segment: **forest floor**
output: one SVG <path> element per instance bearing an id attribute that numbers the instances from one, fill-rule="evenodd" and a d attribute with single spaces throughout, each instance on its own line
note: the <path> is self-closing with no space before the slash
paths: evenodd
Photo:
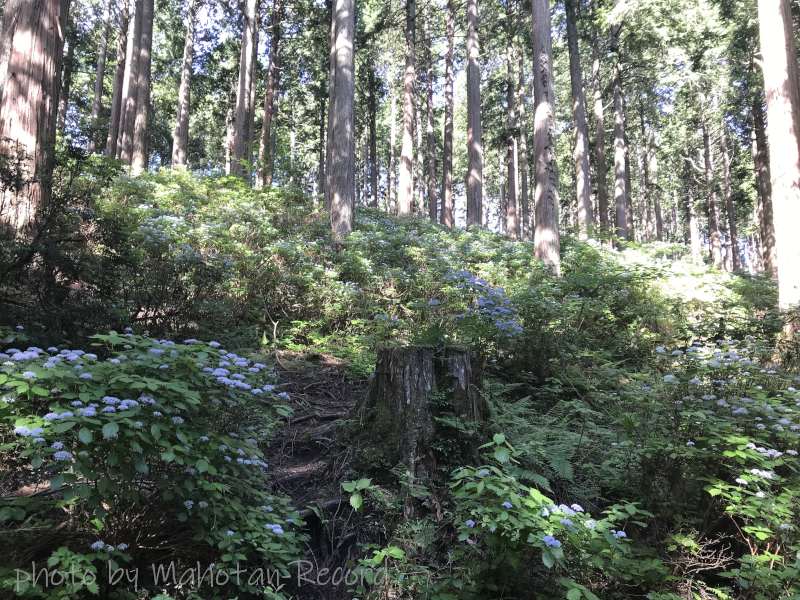
<path id="1" fill-rule="evenodd" d="M 366 391 L 369 381 L 365 379 L 348 379 L 345 364 L 333 357 L 317 355 L 312 357 L 282 358 L 278 368 L 280 390 L 289 394 L 294 412 L 279 430 L 265 457 L 271 477 L 272 489 L 289 497 L 292 505 L 299 509 L 311 539 L 307 544 L 305 563 L 293 565 L 287 589 L 293 596 L 303 600 L 336 600 L 352 597 L 352 587 L 341 583 L 334 585 L 333 574 L 339 566 L 344 571 L 364 554 L 358 544 L 362 531 L 360 517 L 349 504 L 347 495 L 342 493 L 341 486 L 353 466 L 352 450 L 339 440 L 350 412 Z"/>

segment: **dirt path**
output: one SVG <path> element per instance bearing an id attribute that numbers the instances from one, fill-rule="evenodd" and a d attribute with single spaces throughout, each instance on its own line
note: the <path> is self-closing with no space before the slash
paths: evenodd
<path id="1" fill-rule="evenodd" d="M 294 413 L 278 433 L 267 454 L 272 489 L 291 498 L 292 505 L 300 509 L 311 537 L 307 546 L 305 570 L 314 567 L 307 579 L 316 579 L 323 568 L 331 571 L 318 579 L 323 583 L 338 566 L 346 568 L 347 562 L 358 557 L 358 534 L 355 525 L 359 515 L 354 515 L 347 498 L 342 496 L 340 481 L 353 478 L 347 476 L 352 466 L 352 456 L 347 447 L 338 440 L 349 412 L 366 391 L 369 381 L 347 379 L 345 365 L 332 359 L 325 359 L 316 364 L 298 365 L 287 363 L 288 369 L 279 369 L 279 390 L 288 392 Z M 313 585 L 309 583 L 297 584 L 297 570 L 292 570 L 292 580 L 285 590 L 300 600 L 336 600 L 354 597 L 345 584 Z"/>

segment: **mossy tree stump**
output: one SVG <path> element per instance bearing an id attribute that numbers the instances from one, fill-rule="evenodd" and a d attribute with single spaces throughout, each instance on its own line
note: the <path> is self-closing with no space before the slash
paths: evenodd
<path id="1" fill-rule="evenodd" d="M 425 481 L 434 473 L 436 461 L 431 447 L 434 441 L 442 432 L 434 418 L 437 408 L 431 404 L 431 398 L 445 392 L 452 402 L 450 410 L 470 423 L 476 423 L 484 419 L 485 407 L 481 394 L 483 369 L 482 359 L 475 359 L 468 351 L 451 349 L 446 352 L 444 358 L 436 357 L 433 347 L 399 347 L 379 350 L 374 378 L 364 397 L 354 409 L 355 425 L 354 437 L 364 441 L 361 454 L 364 462 L 390 468 L 400 463 L 406 465 L 412 476 Z"/>

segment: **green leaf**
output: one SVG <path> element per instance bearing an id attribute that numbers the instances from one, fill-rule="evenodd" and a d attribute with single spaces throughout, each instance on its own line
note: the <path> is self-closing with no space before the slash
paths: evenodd
<path id="1" fill-rule="evenodd" d="M 31 391 L 36 395 L 41 396 L 49 396 L 49 391 L 43 388 L 38 386 L 34 386 Z"/>
<path id="2" fill-rule="evenodd" d="M 509 458 L 509 452 L 507 448 L 503 447 L 496 447 L 494 454 L 494 458 L 500 462 L 504 463 L 508 462 Z"/>
<path id="3" fill-rule="evenodd" d="M 78 435 L 78 439 L 85 444 L 91 443 L 92 439 L 92 434 L 90 430 L 84 427 L 79 430 Z"/>
<path id="4" fill-rule="evenodd" d="M 56 425 L 51 429 L 55 433 L 62 433 L 67 431 L 71 429 L 77 425 L 77 421 L 72 421 L 68 422 L 63 422 Z"/>
<path id="5" fill-rule="evenodd" d="M 103 435 L 105 439 L 115 438 L 119 430 L 119 426 L 114 422 L 110 422 L 103 426 L 102 431 Z"/>
<path id="6" fill-rule="evenodd" d="M 54 475 L 51 481 L 50 486 L 51 490 L 57 490 L 63 486 L 64 480 L 64 475 L 60 473 L 55 475 Z"/>
<path id="7" fill-rule="evenodd" d="M 566 596 L 568 600 L 580 600 L 580 599 L 582 595 L 581 590 L 578 588 L 572 588 L 567 592 Z"/>
<path id="8" fill-rule="evenodd" d="M 542 555 L 542 560 L 546 567 L 551 568 L 555 565 L 555 559 L 552 553 L 548 549 L 544 549 Z"/>
<path id="9" fill-rule="evenodd" d="M 505 442 L 505 438 L 504 434 L 500 433 L 498 433 L 493 436 L 493 440 L 496 445 L 499 445 L 504 443 Z"/>
<path id="10" fill-rule="evenodd" d="M 355 490 L 356 486 L 356 482 L 344 482 L 340 485 L 342 485 L 343 490 L 349 493 L 351 493 Z"/>
<path id="11" fill-rule="evenodd" d="M 358 490 L 362 490 L 368 488 L 371 484 L 371 479 L 363 478 L 357 482 L 356 489 Z"/>
<path id="12" fill-rule="evenodd" d="M 173 452 L 171 451 L 173 450 L 168 450 L 164 452 L 162 452 L 161 457 L 165 462 L 169 462 L 173 461 L 175 457 Z"/>
<path id="13" fill-rule="evenodd" d="M 360 510 L 363 504 L 363 500 L 362 496 L 360 492 L 356 492 L 350 496 L 350 503 L 353 508 L 356 512 L 360 512 Z"/>

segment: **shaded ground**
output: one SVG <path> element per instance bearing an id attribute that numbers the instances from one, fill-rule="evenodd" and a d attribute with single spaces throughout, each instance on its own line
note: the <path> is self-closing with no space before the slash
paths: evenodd
<path id="1" fill-rule="evenodd" d="M 344 582 L 334 585 L 332 580 L 325 583 L 339 567 L 346 571 L 348 561 L 354 561 L 361 556 L 359 533 L 360 516 L 353 511 L 340 485 L 342 481 L 355 478 L 347 472 L 353 467 L 351 450 L 338 440 L 350 410 L 367 390 L 368 380 L 351 380 L 346 377 L 344 364 L 330 357 L 320 357 L 319 361 L 302 363 L 284 361 L 283 368 L 278 367 L 280 391 L 288 392 L 295 412 L 278 433 L 267 454 L 273 489 L 290 497 L 294 506 L 300 508 L 311 539 L 307 545 L 306 564 L 293 566 L 292 579 L 286 588 L 293 596 L 302 600 L 336 600 L 355 597 Z M 302 580 L 298 586 L 298 569 L 309 572 L 303 579 L 313 579 L 315 584 Z"/>

